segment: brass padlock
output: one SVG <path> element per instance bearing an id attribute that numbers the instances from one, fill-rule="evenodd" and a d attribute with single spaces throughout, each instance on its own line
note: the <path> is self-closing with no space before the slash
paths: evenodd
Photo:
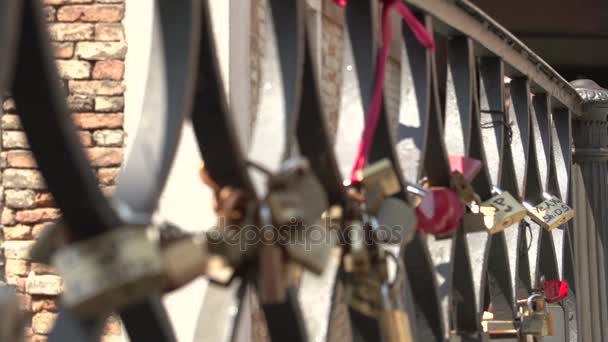
<path id="1" fill-rule="evenodd" d="M 401 188 L 400 181 L 390 160 L 385 158 L 378 161 L 368 166 L 362 170 L 360 179 L 365 191 L 367 210 L 371 213 L 376 213 L 380 208 L 384 198 L 391 196 L 400 192 Z"/>
<path id="2" fill-rule="evenodd" d="M 554 326 L 551 313 L 548 312 L 544 296 L 537 294 L 533 294 L 527 299 L 517 301 L 519 321 L 520 325 L 519 328 L 520 334 L 536 336 L 538 337 L 545 336 L 552 336 L 554 333 Z"/>
<path id="3" fill-rule="evenodd" d="M 463 202 L 469 205 L 481 202 L 478 195 L 475 192 L 471 184 L 465 178 L 460 172 L 456 171 L 452 171 L 450 179 L 450 188 L 461 198 Z"/>
<path id="4" fill-rule="evenodd" d="M 482 202 L 477 213 L 466 213 L 463 217 L 463 226 L 472 231 L 477 231 L 484 230 L 491 234 L 497 233 L 523 220 L 527 214 L 527 209 L 507 192 L 503 192 L 486 201 Z"/>
<path id="5" fill-rule="evenodd" d="M 533 207 L 528 205 L 528 213 L 532 220 L 549 231 L 554 229 L 574 218 L 575 214 L 575 210 L 574 210 L 558 198 L 554 196 L 546 194 L 544 201 Z"/>
<path id="6" fill-rule="evenodd" d="M 299 227 L 299 231 L 292 233 L 287 242 L 285 248 L 289 257 L 316 274 L 321 274 L 325 268 L 336 245 L 338 240 L 337 233 L 332 227 L 332 223 L 341 221 L 341 215 L 342 211 L 337 208 L 331 208 L 323 214 L 320 222 L 316 225 Z"/>
<path id="7" fill-rule="evenodd" d="M 82 318 L 89 318 L 101 316 L 144 298 L 151 292 L 159 290 L 164 287 L 166 278 L 163 260 L 158 241 L 158 233 L 141 227 L 127 227 L 114 230 L 89 240 L 79 242 L 63 247 L 52 256 L 52 263 L 63 277 L 64 288 L 63 301 L 74 313 Z"/>
<path id="8" fill-rule="evenodd" d="M 320 219 L 323 212 L 328 209 L 329 203 L 324 188 L 311 169 L 308 162 L 304 159 L 298 159 L 294 160 L 290 160 L 283 165 L 283 169 L 277 174 L 269 178 L 267 202 L 271 209 L 272 213 L 273 223 L 277 225 L 292 224 L 296 222 L 300 222 L 305 225 L 315 224 Z"/>
<path id="9" fill-rule="evenodd" d="M 59 221 L 45 229 L 40 235 L 30 250 L 29 253 L 30 260 L 37 263 L 50 264 L 52 255 L 58 250 L 69 243 L 66 230 L 62 221 Z"/>
<path id="10" fill-rule="evenodd" d="M 389 285 L 385 283 L 381 289 L 382 293 L 383 309 L 379 314 L 379 319 L 381 331 L 382 339 L 383 342 L 407 342 L 414 341 L 411 326 L 410 319 L 407 313 L 394 307 L 390 293 Z"/>
<path id="11" fill-rule="evenodd" d="M 9 341 L 22 342 L 26 339 L 24 335 L 25 329 L 25 318 L 19 307 L 19 302 L 13 289 L 7 286 L 2 286 L 0 289 L 0 318 L 0 341 Z"/>
<path id="12" fill-rule="evenodd" d="M 383 302 L 381 296 L 382 281 L 376 277 L 356 274 L 350 274 L 350 275 L 345 284 L 345 294 L 346 300 L 350 307 L 359 312 L 369 317 L 378 318 L 383 311 Z"/>

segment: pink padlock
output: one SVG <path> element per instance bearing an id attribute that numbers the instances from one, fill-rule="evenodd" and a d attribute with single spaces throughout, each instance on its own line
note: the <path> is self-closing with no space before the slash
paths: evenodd
<path id="1" fill-rule="evenodd" d="M 426 196 L 424 196 L 420 204 L 416 207 L 417 225 L 417 230 L 426 233 L 432 234 L 440 237 L 449 235 L 455 231 L 459 226 L 460 220 L 464 213 L 464 207 L 459 197 L 452 191 L 446 188 L 434 188 L 429 190 Z"/>
<path id="2" fill-rule="evenodd" d="M 556 303 L 561 301 L 567 297 L 569 290 L 567 282 L 558 280 L 551 280 L 543 282 L 543 288 L 545 296 L 545 300 L 549 303 Z"/>

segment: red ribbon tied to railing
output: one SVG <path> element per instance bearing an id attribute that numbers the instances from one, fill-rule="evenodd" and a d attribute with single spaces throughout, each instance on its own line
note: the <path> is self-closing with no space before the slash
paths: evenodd
<path id="1" fill-rule="evenodd" d="M 391 31 L 390 14 L 393 9 L 397 11 L 412 31 L 420 43 L 429 49 L 434 50 L 435 46 L 434 40 L 432 36 L 418 20 L 407 6 L 400 0 L 381 0 L 383 4 L 381 20 L 382 30 L 382 46 L 379 50 L 375 73 L 375 78 L 372 97 L 369 106 L 364 131 L 358 149 L 354 164 L 351 173 L 351 184 L 356 184 L 361 181 L 360 177 L 361 171 L 365 166 L 367 158 L 372 144 L 379 120 L 382 100 L 382 94 L 385 78 L 385 73 L 391 41 Z M 334 0 L 336 4 L 342 7 L 347 5 L 347 0 Z"/>
<path id="2" fill-rule="evenodd" d="M 545 300 L 549 303 L 556 303 L 562 300 L 567 297 L 569 289 L 568 287 L 568 283 L 564 281 L 556 280 L 552 280 L 548 281 L 544 281 L 543 288 L 545 296 Z"/>

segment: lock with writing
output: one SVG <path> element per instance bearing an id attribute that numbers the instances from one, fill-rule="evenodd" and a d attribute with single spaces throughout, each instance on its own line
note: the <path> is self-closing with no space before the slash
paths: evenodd
<path id="1" fill-rule="evenodd" d="M 480 203 L 477 213 L 468 213 L 463 216 L 463 224 L 469 231 L 480 231 L 484 230 L 491 234 L 497 233 L 523 220 L 527 214 L 527 209 L 512 196 L 509 192 L 503 191 L 497 188 L 493 189 L 494 196 L 487 200 Z"/>
<path id="2" fill-rule="evenodd" d="M 543 196 L 543 201 L 536 205 L 525 204 L 528 210 L 528 214 L 530 218 L 541 226 L 548 230 L 552 230 L 564 224 L 576 216 L 575 210 L 570 207 L 558 198 L 552 195 L 545 193 Z"/>

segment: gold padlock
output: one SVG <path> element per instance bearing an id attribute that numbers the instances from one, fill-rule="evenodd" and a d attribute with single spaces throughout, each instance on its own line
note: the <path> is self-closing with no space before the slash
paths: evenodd
<path id="1" fill-rule="evenodd" d="M 532 220 L 539 224 L 541 226 L 550 231 L 571 220 L 576 214 L 574 210 L 555 196 L 545 195 L 545 200 L 536 206 L 528 206 L 528 213 Z"/>
<path id="2" fill-rule="evenodd" d="M 481 202 L 478 195 L 475 192 L 472 186 L 459 171 L 452 171 L 450 178 L 450 187 L 453 191 L 457 193 L 464 203 L 468 205 Z"/>
<path id="3" fill-rule="evenodd" d="M 368 166 L 362 170 L 360 179 L 365 190 L 367 209 L 370 213 L 375 213 L 380 207 L 383 199 L 398 193 L 401 191 L 400 181 L 390 160 L 385 158 L 378 161 Z"/>
<path id="4" fill-rule="evenodd" d="M 52 263 L 63 277 L 64 288 L 63 301 L 75 314 L 83 318 L 89 318 L 101 316 L 144 298 L 151 292 L 164 288 L 166 277 L 163 260 L 158 241 L 158 236 L 154 237 L 149 229 L 126 227 L 113 230 L 100 236 L 63 247 L 52 256 Z"/>
<path id="5" fill-rule="evenodd" d="M 491 234 L 497 233 L 523 220 L 527 214 L 527 209 L 507 192 L 503 192 L 481 203 L 477 213 L 466 213 L 463 217 L 463 226 L 470 231 L 478 231 L 485 230 Z"/>
<path id="6" fill-rule="evenodd" d="M 379 319 L 382 337 L 382 341 L 387 342 L 407 342 L 414 341 L 411 326 L 410 319 L 407 313 L 394 307 L 391 296 L 389 285 L 385 283 L 381 289 L 381 293 L 383 304 L 383 309 L 379 314 Z"/>

